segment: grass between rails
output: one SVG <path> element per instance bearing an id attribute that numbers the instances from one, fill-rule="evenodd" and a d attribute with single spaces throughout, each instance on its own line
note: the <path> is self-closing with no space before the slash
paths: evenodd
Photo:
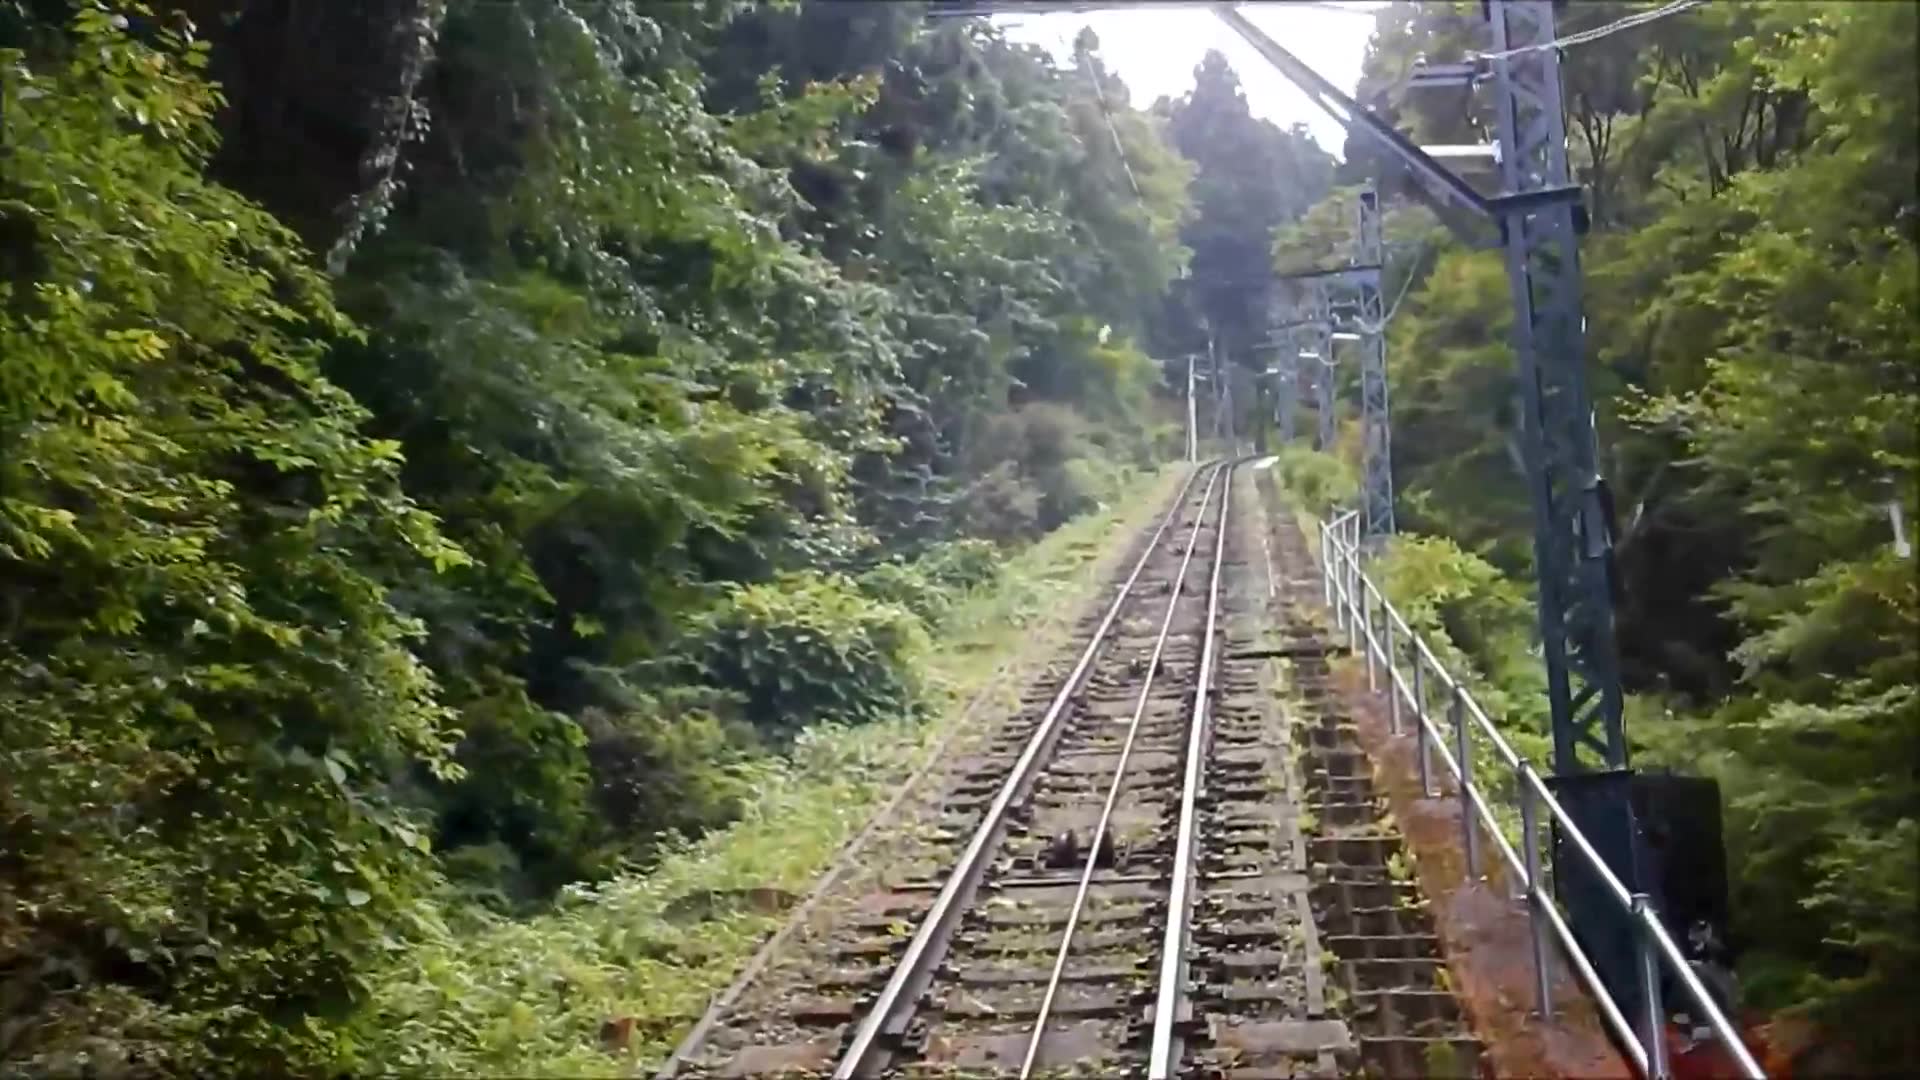
<path id="1" fill-rule="evenodd" d="M 1171 497 L 1183 466 L 1135 477 L 1123 501 L 1069 523 L 1008 560 L 998 579 L 961 600 L 944 621 L 937 648 L 924 661 L 933 720 L 903 718 L 857 728 L 822 726 L 803 734 L 789 758 L 754 764 L 758 800 L 742 820 L 666 856 L 656 867 L 589 889 L 570 889 L 554 912 L 522 920 L 463 914 L 459 926 L 438 926 L 378 983 L 362 1052 L 369 1067 L 391 1072 L 497 1076 L 618 1076 L 658 1062 L 783 917 L 751 899 L 806 891 L 820 872 L 1006 663 L 1043 662 L 1066 644 L 1073 618 Z M 634 1022 L 627 1046 L 609 1051 L 600 1041 L 601 1024 L 625 1018 Z M 1016 698 L 1022 679 L 1003 678 L 984 703 L 988 708 Z"/>

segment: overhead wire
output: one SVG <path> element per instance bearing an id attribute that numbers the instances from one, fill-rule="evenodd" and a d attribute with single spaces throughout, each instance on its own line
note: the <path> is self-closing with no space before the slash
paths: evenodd
<path id="1" fill-rule="evenodd" d="M 984 0 L 969 7 L 936 8 L 927 13 L 927 18 L 994 17 L 1020 20 L 1067 14 L 1103 14 L 1121 11 L 1166 11 L 1189 10 L 1198 6 L 1191 0 L 1086 0 L 1082 2 L 1023 2 L 1019 0 Z M 1381 5 L 1361 7 L 1325 0 L 1286 0 L 1283 6 L 1290 9 L 1307 9 L 1336 14 L 1373 18 Z"/>
<path id="2" fill-rule="evenodd" d="M 1145 200 L 1114 122 L 1096 67 L 1097 58 L 1091 52 L 1086 57 L 1087 65 L 1084 71 L 1093 90 L 1106 128 L 1134 196 L 1141 209 L 1145 212 Z M 1067 30 L 1063 25 L 1056 33 L 1053 39 L 1059 46 L 1055 56 L 1070 56 L 1076 69 L 1080 69 L 1078 53 L 1069 39 Z"/>
<path id="3" fill-rule="evenodd" d="M 1706 0 L 1675 0 L 1659 8 L 1626 16 L 1609 24 L 1574 33 L 1552 41 L 1493 52 L 1479 52 L 1470 54 L 1474 59 L 1483 60 L 1501 59 L 1532 52 L 1564 48 L 1584 44 L 1678 14 L 1704 4 Z"/>
<path id="4" fill-rule="evenodd" d="M 1408 273 L 1396 297 L 1376 327 L 1361 324 L 1362 331 L 1369 333 L 1383 333 L 1391 323 L 1401 304 L 1408 294 L 1413 283 L 1418 277 L 1420 266 L 1433 246 L 1431 241 L 1423 241 L 1422 245 L 1409 267 Z"/>
<path id="5" fill-rule="evenodd" d="M 1382 320 L 1382 328 L 1390 324 L 1399 307 L 1409 292 L 1412 284 L 1418 278 L 1418 271 L 1427 254 L 1429 245 L 1423 245 L 1410 268 L 1407 277 L 1403 282 L 1400 290 L 1395 299 Z"/>
<path id="6" fill-rule="evenodd" d="M 1099 72 L 1094 68 L 1095 58 L 1089 54 L 1088 59 L 1087 76 L 1093 87 L 1102 116 L 1127 179 L 1136 199 L 1145 211 L 1144 198 L 1113 120 L 1109 106 L 1099 79 Z"/>

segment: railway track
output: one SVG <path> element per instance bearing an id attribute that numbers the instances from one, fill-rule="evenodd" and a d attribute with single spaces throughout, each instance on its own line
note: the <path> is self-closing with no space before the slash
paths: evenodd
<path id="1" fill-rule="evenodd" d="M 1212 464 L 1192 474 L 1102 610 L 1081 621 L 1076 655 L 1049 668 L 1009 715 L 962 740 L 901 806 L 879 840 L 796 928 L 779 957 L 721 998 L 659 1073 L 660 1077 L 791 1075 L 847 1077 L 1212 1076 L 1259 1080 L 1344 1071 L 1356 1046 L 1334 1009 L 1326 977 L 1334 959 L 1320 950 L 1300 808 L 1305 794 L 1270 683 L 1276 657 L 1320 650 L 1302 623 L 1279 646 L 1259 637 L 1283 588 L 1254 514 L 1239 511 L 1255 491 L 1233 464 Z"/>

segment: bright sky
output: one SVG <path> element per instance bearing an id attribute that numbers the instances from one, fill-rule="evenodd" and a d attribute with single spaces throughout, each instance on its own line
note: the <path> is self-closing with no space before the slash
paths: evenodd
<path id="1" fill-rule="evenodd" d="M 1071 56 L 1071 41 L 1082 26 L 1091 26 L 1100 41 L 1100 53 L 1110 69 L 1127 84 L 1134 107 L 1147 108 L 1160 96 L 1178 96 L 1193 87 L 1193 72 L 1209 48 L 1223 52 L 1242 82 L 1252 113 L 1285 128 L 1304 122 L 1322 148 L 1339 157 L 1345 142 L 1345 130 L 1283 77 L 1201 3 L 1188 10 L 1149 9 L 997 16 L 1010 39 L 1042 46 L 1064 61 Z M 1385 5 L 1385 0 L 1355 0 L 1338 4 L 1250 3 L 1240 9 L 1252 22 L 1342 90 L 1351 92 L 1357 83 L 1373 23 L 1372 10 Z"/>

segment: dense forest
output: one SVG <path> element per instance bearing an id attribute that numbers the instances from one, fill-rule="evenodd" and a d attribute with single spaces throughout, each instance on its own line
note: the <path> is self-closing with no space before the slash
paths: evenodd
<path id="1" fill-rule="evenodd" d="M 1255 119 L 1228 63 L 1210 54 L 1180 99 L 1136 103 L 1086 32 L 1058 59 L 974 18 L 926 22 L 921 4 L 599 0 L 0 0 L 0 1063 L 29 1075 L 366 1072 L 406 1060 L 478 1070 L 466 1044 L 532 1040 L 523 1005 L 416 1030 L 393 1019 L 450 1011 L 411 981 L 457 941 L 535 941 L 603 884 L 644 878 L 667 852 L 753 812 L 757 764 L 795 753 L 815 726 L 858 725 L 923 709 L 918 662 L 954 597 L 992 579 L 1011 551 L 1135 490 L 1139 472 L 1180 455 L 1188 357 L 1217 363 L 1245 434 L 1269 435 L 1260 385 L 1276 270 L 1345 259 L 1352 184 L 1374 181 L 1388 196 L 1396 464 L 1403 528 L 1383 571 L 1477 666 L 1517 731 L 1541 731 L 1545 703 L 1531 641 L 1528 514 L 1513 457 L 1507 287 L 1498 255 L 1453 240 L 1363 140 L 1337 161 L 1303 132 Z M 1621 627 L 1638 761 L 1709 773 L 1725 785 L 1745 1007 L 1814 1018 L 1850 1045 L 1847 1069 L 1913 1060 L 1920 795 L 1920 589 L 1888 508 L 1916 520 L 1916 7 L 1903 3 L 1714 5 L 1567 50 L 1569 128 L 1593 226 L 1584 246 L 1591 364 L 1610 476 L 1620 494 Z M 1408 66 L 1480 48 L 1477 3 L 1383 7 L 1358 95 L 1426 142 L 1479 141 L 1486 102 L 1405 90 Z M 1350 416 L 1336 463 L 1287 449 L 1283 469 L 1319 506 L 1339 497 L 1358 446 Z M 1569 31 L 1650 5 L 1574 4 Z"/>
<path id="2" fill-rule="evenodd" d="M 1209 290 L 1209 276 L 1262 270 L 1268 240 L 1228 219 L 1254 204 L 1269 228 L 1328 193 L 1334 159 L 1302 136 L 1254 120 L 1224 64 L 1182 101 L 1136 109 L 1087 35 L 1061 64 L 974 19 L 929 26 L 915 5 L 528 0 L 127 4 L 24 0 L 0 4 L 5 143 L 0 195 L 0 580 L 6 623 L 0 642 L 0 1060 L 31 1072 L 332 1072 L 394 1062 L 368 1004 L 420 941 L 547 911 L 565 890 L 644 870 L 661 849 L 736 818 L 751 802 L 750 767 L 817 722 L 855 724 L 917 708 L 916 660 L 949 595 L 992 576 L 1002 553 L 1121 493 L 1125 477 L 1180 451 L 1182 417 L 1145 342 L 1204 349 L 1209 318 L 1250 343 L 1259 316 L 1245 280 Z"/>

